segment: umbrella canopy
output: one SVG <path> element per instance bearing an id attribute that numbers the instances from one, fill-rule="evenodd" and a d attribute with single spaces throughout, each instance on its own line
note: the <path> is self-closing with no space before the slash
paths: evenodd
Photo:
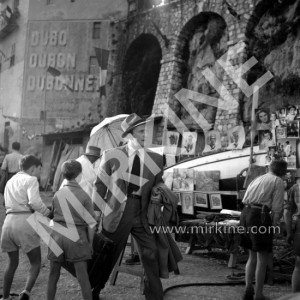
<path id="1" fill-rule="evenodd" d="M 95 146 L 101 148 L 101 156 L 103 151 L 117 147 L 121 144 L 120 143 L 125 141 L 121 136 L 123 132 L 121 128 L 121 124 L 124 119 L 129 115 L 126 114 L 122 114 L 112 117 L 106 118 L 100 123 L 92 129 L 89 142 L 88 141 L 88 146 Z"/>

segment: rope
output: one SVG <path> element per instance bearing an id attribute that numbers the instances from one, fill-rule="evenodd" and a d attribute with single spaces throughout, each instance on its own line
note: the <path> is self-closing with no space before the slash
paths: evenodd
<path id="1" fill-rule="evenodd" d="M 193 286 L 232 286 L 241 285 L 245 285 L 244 279 L 243 281 L 239 281 L 229 282 L 230 281 L 224 282 L 217 282 L 197 283 L 190 283 L 174 285 L 169 287 L 164 290 L 164 295 L 171 290 L 178 288 L 181 288 Z"/>

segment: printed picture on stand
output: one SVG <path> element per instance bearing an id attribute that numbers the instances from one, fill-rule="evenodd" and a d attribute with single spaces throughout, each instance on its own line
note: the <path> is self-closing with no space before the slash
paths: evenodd
<path id="1" fill-rule="evenodd" d="M 299 120 L 300 118 L 300 112 L 298 107 L 294 105 L 290 105 L 290 106 L 281 108 L 277 111 L 275 112 L 278 117 L 280 125 L 283 126 L 287 126 L 288 123 L 294 121 Z"/>
<path id="2" fill-rule="evenodd" d="M 283 139 L 287 138 L 287 127 L 276 127 L 276 140 L 278 141 L 279 139 Z"/>
<path id="3" fill-rule="evenodd" d="M 292 121 L 288 123 L 287 124 L 287 137 L 296 138 L 300 137 L 299 136 L 299 121 Z"/>
<path id="4" fill-rule="evenodd" d="M 173 177 L 173 172 L 164 172 L 164 173 L 162 177 L 163 180 L 166 186 L 170 189 L 172 189 Z"/>
<path id="5" fill-rule="evenodd" d="M 199 207 L 208 208 L 208 195 L 205 193 L 199 192 L 195 192 L 194 195 L 194 199 L 195 207 Z"/>
<path id="6" fill-rule="evenodd" d="M 166 136 L 166 145 L 164 148 L 164 153 L 167 154 L 175 155 L 177 154 L 177 150 L 179 139 L 179 133 L 174 131 L 167 131 Z"/>
<path id="7" fill-rule="evenodd" d="M 271 146 L 270 148 L 269 146 L 268 152 L 265 158 L 265 164 L 268 165 L 274 160 L 277 159 L 279 159 L 279 155 L 277 150 L 277 146 Z"/>
<path id="8" fill-rule="evenodd" d="M 221 195 L 219 194 L 210 194 L 210 209 L 222 209 L 222 204 Z"/>
<path id="9" fill-rule="evenodd" d="M 195 177 L 195 189 L 198 191 L 218 191 L 219 189 L 220 171 L 216 170 L 217 171 L 194 171 Z"/>
<path id="10" fill-rule="evenodd" d="M 245 142 L 245 134 L 244 127 L 242 126 L 236 126 L 228 131 L 228 144 L 229 142 L 227 149 L 228 150 L 242 149 Z"/>
<path id="11" fill-rule="evenodd" d="M 272 133 L 271 130 L 259 130 L 258 133 L 259 145 L 259 149 L 261 150 L 268 151 L 269 147 L 276 146 L 275 139 L 275 138 Z"/>
<path id="12" fill-rule="evenodd" d="M 178 168 L 174 168 L 173 173 L 173 190 L 176 191 L 193 191 L 194 189 L 194 170 L 192 169 Z"/>
<path id="13" fill-rule="evenodd" d="M 211 152 L 220 150 L 221 148 L 220 132 L 216 131 L 217 130 L 213 130 L 205 133 L 205 146 L 203 150 L 203 153 L 207 152 Z"/>
<path id="14" fill-rule="evenodd" d="M 181 155 L 195 155 L 195 151 L 197 139 L 197 132 L 184 132 L 183 134 L 181 151 Z"/>
<path id="15" fill-rule="evenodd" d="M 281 139 L 277 140 L 277 153 L 278 157 L 282 158 L 287 161 L 288 165 L 288 168 L 293 169 L 297 168 L 296 167 L 296 145 L 297 139 L 293 138 L 287 138 L 285 139 Z"/>
<path id="16" fill-rule="evenodd" d="M 182 209 L 182 213 L 185 214 L 193 215 L 194 213 L 193 193 L 193 192 L 188 193 L 186 192 L 181 192 L 181 197 Z"/>

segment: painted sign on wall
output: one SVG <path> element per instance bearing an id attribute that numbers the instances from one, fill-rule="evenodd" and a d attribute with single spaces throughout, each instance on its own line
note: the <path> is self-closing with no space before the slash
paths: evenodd
<path id="1" fill-rule="evenodd" d="M 65 22 L 61 21 L 55 22 L 46 21 L 44 22 L 30 22 L 28 32 L 24 92 L 22 116 L 26 118 L 39 118 L 41 111 L 47 110 L 47 118 L 70 118 L 75 125 L 84 118 L 88 118 L 97 121 L 97 105 L 99 102 L 99 71 L 94 48 L 107 41 L 106 36 L 98 39 L 93 39 L 93 22 Z M 49 66 L 58 70 L 60 74 L 59 76 L 54 76 L 47 71 Z"/>

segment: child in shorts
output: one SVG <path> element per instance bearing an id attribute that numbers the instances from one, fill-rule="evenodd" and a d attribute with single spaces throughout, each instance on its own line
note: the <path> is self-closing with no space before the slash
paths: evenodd
<path id="1" fill-rule="evenodd" d="M 1 243 L 1 248 L 3 252 L 7 252 L 8 256 L 9 262 L 4 274 L 3 289 L 3 300 L 10 299 L 9 295 L 15 272 L 18 266 L 19 260 L 19 249 L 21 248 L 26 254 L 30 263 L 30 270 L 27 279 L 24 291 L 20 295 L 19 300 L 28 300 L 30 297 L 30 293 L 35 283 L 41 268 L 41 258 L 40 237 L 27 221 L 33 212 L 37 211 L 45 216 L 49 216 L 50 211 L 41 200 L 39 193 L 39 187 L 38 180 L 41 170 L 41 163 L 39 159 L 32 155 L 27 155 L 22 157 L 19 163 L 21 171 L 16 174 L 7 182 L 4 193 L 4 197 L 6 213 L 6 217 L 2 228 Z"/>
<path id="2" fill-rule="evenodd" d="M 91 198 L 88 195 L 79 185 L 75 179 L 82 171 L 82 166 L 77 160 L 68 160 L 63 164 L 61 169 L 64 178 L 67 180 L 64 186 L 54 195 L 52 210 L 54 224 L 48 251 L 48 258 L 50 261 L 50 271 L 48 280 L 47 295 L 47 300 L 54 300 L 56 292 L 58 279 L 59 281 L 61 267 L 64 262 L 73 263 L 74 265 L 76 276 L 79 282 L 84 300 L 92 300 L 92 295 L 91 288 L 87 271 L 87 261 L 92 258 L 92 245 L 96 222 Z M 51 246 L 54 240 L 62 251 L 59 256 Z M 70 231 L 66 234 L 61 230 L 62 226 L 66 229 Z M 74 230 L 76 230 L 77 238 L 74 234 Z"/>

